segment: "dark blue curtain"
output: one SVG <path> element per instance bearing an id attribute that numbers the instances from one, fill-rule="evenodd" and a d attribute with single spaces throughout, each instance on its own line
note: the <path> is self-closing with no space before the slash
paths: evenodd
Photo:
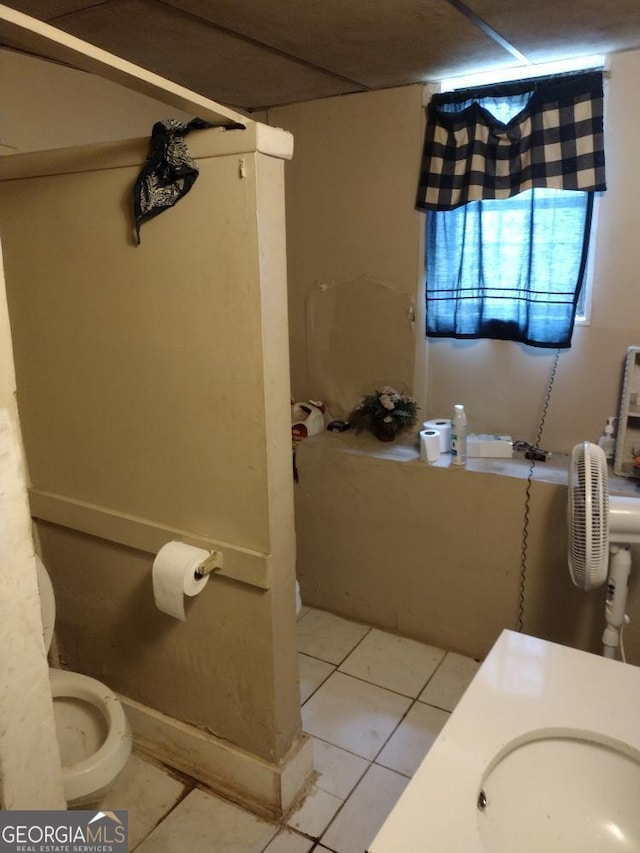
<path id="1" fill-rule="evenodd" d="M 570 347 L 576 308 L 584 280 L 593 204 L 593 193 L 533 188 L 509 199 L 477 201 L 448 211 L 428 211 L 427 220 L 427 335 L 434 337 L 507 339 L 542 347 Z"/>

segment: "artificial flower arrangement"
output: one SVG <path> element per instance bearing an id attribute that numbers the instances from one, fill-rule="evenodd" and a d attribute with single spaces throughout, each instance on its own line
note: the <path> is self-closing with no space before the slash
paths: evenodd
<path id="1" fill-rule="evenodd" d="M 416 424 L 418 407 L 414 398 L 398 391 L 389 385 L 371 394 L 363 397 L 360 403 L 351 414 L 349 418 L 350 423 L 359 431 L 367 429 L 381 441 L 393 441 L 397 435 L 410 429 Z"/>

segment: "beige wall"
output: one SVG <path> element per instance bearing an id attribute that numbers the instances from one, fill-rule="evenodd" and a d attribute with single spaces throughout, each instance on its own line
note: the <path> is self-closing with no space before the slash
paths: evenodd
<path id="1" fill-rule="evenodd" d="M 296 520 L 299 545 L 298 567 L 304 601 L 435 645 L 482 658 L 504 628 L 518 628 L 526 485 L 523 471 L 528 465 L 513 466 L 513 476 L 471 470 L 430 467 L 421 462 L 410 442 L 389 452 L 371 437 L 325 433 L 302 442 L 297 455 Z M 523 630 L 528 634 L 600 653 L 604 621 L 604 588 L 585 593 L 572 585 L 567 567 L 566 490 L 563 470 L 547 472 L 539 466 L 531 489 L 526 559 Z M 630 583 L 628 612 L 632 623 L 624 638 L 629 661 L 640 665 L 640 635 L 632 627 L 640 621 L 640 583 L 636 571 Z"/>
<path id="2" fill-rule="evenodd" d="M 289 297 L 292 383 L 296 399 L 325 399 L 335 415 L 345 414 L 367 387 L 376 382 L 390 382 L 413 387 L 416 326 L 412 319 L 416 306 L 417 281 L 421 270 L 422 215 L 413 210 L 422 134 L 422 86 L 411 87 L 317 101 L 269 111 L 269 123 L 292 131 L 295 141 L 295 158 L 286 166 Z"/>
<path id="3" fill-rule="evenodd" d="M 130 216 L 125 205 L 139 169 L 139 165 L 9 181 L 3 186 L 3 235 L 19 383 L 19 398 L 32 484 L 42 491 L 52 492 L 264 552 L 269 550 L 265 449 L 260 274 L 256 236 L 247 217 L 256 208 L 256 162 L 247 156 L 247 180 L 238 178 L 238 156 L 203 159 L 198 183 L 176 208 L 142 227 L 140 247 L 133 245 Z M 225 444 L 225 465 L 220 465 L 220 447 Z M 46 423 L 47 442 L 40 440 Z"/>
<path id="4" fill-rule="evenodd" d="M 242 147 L 246 130 L 234 136 L 214 129 L 199 134 L 199 182 L 177 206 L 143 226 L 141 246 L 134 245 L 126 203 L 145 152 L 145 143 L 6 158 L 0 216 L 24 437 L 32 489 L 70 514 L 64 525 L 39 523 L 40 540 L 59 603 L 57 626 L 60 651 L 66 665 L 96 677 L 128 697 L 205 730 L 265 760 L 279 765 L 300 731 L 295 630 L 293 504 L 290 451 L 283 161 Z M 124 522 L 180 540 L 191 535 L 220 544 L 226 559 L 251 557 L 265 567 L 257 586 L 216 576 L 189 607 L 187 624 L 177 623 L 154 608 L 151 584 L 152 554 L 123 545 L 118 532 Z M 101 536 L 89 536 L 80 521 L 88 511 L 102 520 Z M 240 154 L 228 153 L 235 139 Z"/>
<path id="5" fill-rule="evenodd" d="M 269 122 L 294 130 L 297 154 L 287 170 L 289 273 L 293 388 L 297 399 L 324 398 L 344 411 L 375 381 L 409 383 L 422 403 L 425 394 L 419 378 L 427 363 L 420 348 L 421 332 L 405 322 L 404 305 L 422 300 L 422 217 L 413 208 L 422 138 L 419 86 L 331 99 L 270 111 Z M 304 598 L 310 603 L 473 654 L 483 654 L 502 628 L 513 626 L 517 611 L 518 574 L 526 483 L 525 479 L 425 469 L 420 466 L 373 460 L 356 451 L 367 439 L 332 436 L 308 440 L 299 451 L 300 484 L 296 488 L 298 566 Z M 598 221 L 591 325 L 575 329 L 573 348 L 562 353 L 541 445 L 565 453 L 579 440 L 599 438 L 607 416 L 617 413 L 622 367 L 628 346 L 640 343 L 640 291 L 636 282 L 640 253 L 637 227 L 640 199 L 636 141 L 640 133 L 637 84 L 640 74 L 640 51 L 612 56 L 606 103 L 608 191 L 601 197 Z M 527 440 L 535 439 L 554 353 L 505 342 L 429 341 L 425 417 L 449 416 L 454 402 L 465 403 L 471 431 L 508 433 Z M 586 595 L 570 587 L 565 554 L 565 485 L 536 483 L 532 492 L 529 589 L 525 630 L 597 651 L 602 631 L 602 590 Z M 632 659 L 640 661 L 640 645 L 628 631 Z M 638 612 L 635 578 L 631 585 L 630 612 Z M 347 453 L 338 453 L 335 441 L 356 443 Z"/>
<path id="6" fill-rule="evenodd" d="M 147 136 L 156 121 L 170 117 L 188 121 L 192 116 L 151 98 L 136 93 L 94 74 L 5 49 L 0 49 L 0 117 L 0 155 Z"/>
<path id="7" fill-rule="evenodd" d="M 420 86 L 329 99 L 270 111 L 269 122 L 294 131 L 297 155 L 287 167 L 288 238 L 291 321 L 292 382 L 296 399 L 324 397 L 346 409 L 373 383 L 383 381 L 413 383 L 426 364 L 420 347 L 421 323 L 414 329 L 405 319 L 409 301 L 420 309 L 424 215 L 413 210 L 422 140 Z M 578 440 L 599 438 L 607 416 L 617 414 L 621 370 L 627 347 L 640 343 L 640 290 L 634 285 L 640 263 L 640 245 L 636 235 L 639 199 L 635 140 L 640 132 L 640 111 L 628 105 L 637 102 L 637 81 L 640 70 L 640 51 L 612 56 L 606 103 L 606 131 L 608 190 L 601 199 L 598 222 L 592 318 L 590 327 L 576 327 L 572 349 L 562 352 L 542 445 L 566 453 Z M 425 417 L 449 416 L 454 402 L 464 402 L 472 431 L 508 433 L 527 440 L 535 439 L 553 353 L 507 342 L 430 340 Z M 420 399 L 424 392 L 419 382 L 413 388 Z"/>
<path id="8" fill-rule="evenodd" d="M 431 343 L 427 380 L 421 331 L 422 215 L 412 209 L 422 140 L 422 88 L 413 87 L 326 100 L 269 111 L 268 123 L 294 131 L 297 154 L 286 167 L 291 365 L 295 398 L 324 397 L 340 415 L 375 381 L 412 386 L 422 402 L 428 384 L 428 415 L 448 414 L 453 402 L 464 400 L 474 429 L 508 431 L 525 438 L 534 437 L 550 364 L 550 354 L 501 342 Z M 311 603 L 473 654 L 483 654 L 501 627 L 513 625 L 517 601 L 524 481 L 466 472 L 436 472 L 413 463 L 380 462 L 354 454 L 336 455 L 314 438 L 300 450 L 301 485 L 297 488 L 298 567 L 305 597 Z M 179 643 L 149 603 L 148 556 L 45 524 L 41 531 L 51 561 L 62 581 L 59 626 L 67 660 L 147 702 L 161 696 L 161 708 L 265 754 L 292 736 L 291 639 L 286 631 L 272 636 L 265 649 L 252 646 L 256 636 L 242 627 L 288 614 L 290 579 L 277 585 L 275 592 L 240 591 L 230 582 L 218 580 L 219 594 L 197 600 Z M 634 140 L 637 136 L 638 111 L 629 110 L 623 99 L 635 95 L 640 53 L 613 57 L 607 104 L 608 192 L 601 202 L 592 326 L 576 330 L 574 348 L 562 354 L 544 444 L 562 451 L 583 437 L 597 438 L 606 416 L 616 412 L 621 365 L 627 345 L 639 343 L 632 318 L 639 314 L 634 280 L 638 262 L 634 224 L 637 201 Z M 527 631 L 597 650 L 601 628 L 601 593 L 584 594 L 570 587 L 564 555 L 564 486 L 540 482 L 533 491 Z M 251 678 L 242 678 L 253 655 L 275 667 L 271 686 L 250 666 Z M 206 679 L 209 673 L 240 683 L 240 693 L 220 695 Z M 183 672 L 188 665 L 206 680 L 191 703 L 179 695 L 192 689 Z M 270 721 L 260 723 L 253 715 L 266 695 L 275 705 Z M 160 661 L 178 689 L 160 689 L 155 675 Z M 75 591 L 89 564 L 96 579 L 79 600 Z M 627 639 L 631 659 L 640 662 L 640 651 L 630 629 Z M 109 589 L 100 568 L 108 564 L 117 582 Z M 629 613 L 638 618 L 632 581 Z M 281 677 L 288 688 L 274 696 L 272 689 Z M 112 615 L 100 608 L 105 597 L 113 604 Z M 222 634 L 229 654 L 216 654 Z M 458 514 L 463 514 L 465 536 L 459 536 Z"/>

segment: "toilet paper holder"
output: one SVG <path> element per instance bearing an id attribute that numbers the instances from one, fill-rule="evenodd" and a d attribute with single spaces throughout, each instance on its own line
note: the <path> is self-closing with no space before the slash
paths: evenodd
<path id="1" fill-rule="evenodd" d="M 194 575 L 196 579 L 201 579 L 212 572 L 223 568 L 223 552 L 215 549 L 210 551 L 209 556 L 202 561 L 194 571 Z"/>

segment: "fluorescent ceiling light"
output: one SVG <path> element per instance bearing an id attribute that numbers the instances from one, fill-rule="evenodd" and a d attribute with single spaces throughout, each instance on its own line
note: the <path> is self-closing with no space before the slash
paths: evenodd
<path id="1" fill-rule="evenodd" d="M 442 79 L 441 84 L 441 91 L 453 91 L 458 89 L 531 78 L 553 74 L 597 68 L 603 68 L 605 59 L 604 55 L 592 55 L 590 56 L 537 64 L 523 65 L 467 75 L 461 77 Z"/>

